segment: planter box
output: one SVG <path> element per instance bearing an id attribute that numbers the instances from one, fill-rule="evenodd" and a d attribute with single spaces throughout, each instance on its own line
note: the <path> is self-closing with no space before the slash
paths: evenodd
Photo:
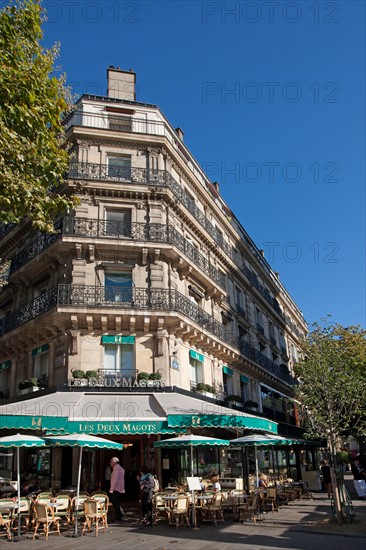
<path id="1" fill-rule="evenodd" d="M 40 388 L 36 386 L 32 386 L 27 388 L 19 390 L 19 394 L 22 395 L 28 394 L 34 392 L 38 391 L 42 388 Z"/>
<path id="2" fill-rule="evenodd" d="M 216 395 L 210 392 L 202 391 L 200 391 L 195 393 L 211 398 L 215 399 L 216 397 Z"/>

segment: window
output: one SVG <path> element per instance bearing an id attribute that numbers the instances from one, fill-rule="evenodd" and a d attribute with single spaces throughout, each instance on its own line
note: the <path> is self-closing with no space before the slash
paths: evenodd
<path id="1" fill-rule="evenodd" d="M 48 343 L 44 345 L 39 347 L 32 351 L 33 363 L 33 377 L 39 379 L 41 382 L 43 387 L 47 387 L 48 383 L 49 361 L 49 348 Z"/>
<path id="2" fill-rule="evenodd" d="M 223 236 L 223 232 L 216 226 L 216 242 L 221 246 L 223 246 L 224 242 Z"/>
<path id="3" fill-rule="evenodd" d="M 256 307 L 256 312 L 257 330 L 262 334 L 264 334 L 263 319 L 262 312 L 257 308 Z"/>
<path id="4" fill-rule="evenodd" d="M 248 332 L 246 328 L 241 325 L 238 326 L 239 337 L 241 341 L 246 341 L 247 339 Z"/>
<path id="5" fill-rule="evenodd" d="M 203 381 L 203 362 L 191 356 L 190 357 L 190 376 L 191 388 L 194 389 L 198 383 L 202 383 Z"/>
<path id="6" fill-rule="evenodd" d="M 105 270 L 105 300 L 109 302 L 115 302 L 132 303 L 133 298 L 132 287 L 132 273 L 129 271 L 109 271 Z"/>
<path id="7" fill-rule="evenodd" d="M 108 156 L 107 160 L 108 162 L 107 171 L 108 177 L 113 178 L 120 180 L 131 180 L 131 156 Z"/>
<path id="8" fill-rule="evenodd" d="M 125 209 L 127 210 L 105 210 L 105 235 L 110 236 L 118 236 L 131 237 L 131 210 Z"/>
<path id="9" fill-rule="evenodd" d="M 4 362 L 0 364 L 0 398 L 4 398 L 9 397 L 10 381 L 10 373 L 11 361 L 4 361 Z"/>
<path id="10" fill-rule="evenodd" d="M 104 368 L 109 375 L 119 375 L 123 377 L 132 376 L 134 373 L 134 344 L 123 344 L 119 345 L 115 344 L 104 344 Z"/>
<path id="11" fill-rule="evenodd" d="M 224 392 L 225 396 L 233 395 L 233 376 L 224 372 L 223 373 L 223 382 Z"/>
<path id="12" fill-rule="evenodd" d="M 241 376 L 240 379 L 240 394 L 244 403 L 249 400 L 250 396 L 249 387 L 249 380 L 247 377 Z"/>
<path id="13" fill-rule="evenodd" d="M 108 117 L 109 125 L 109 129 L 116 131 L 127 132 L 131 132 L 132 130 L 132 118 L 128 116 L 123 116 L 115 114 L 109 114 Z"/>

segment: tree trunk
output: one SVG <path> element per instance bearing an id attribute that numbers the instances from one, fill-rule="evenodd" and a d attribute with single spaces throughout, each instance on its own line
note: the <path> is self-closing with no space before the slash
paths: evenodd
<path id="1" fill-rule="evenodd" d="M 336 520 L 338 525 L 342 525 L 344 522 L 344 518 L 342 510 L 340 494 L 338 483 L 338 477 L 337 477 L 333 467 L 331 469 L 331 475 L 333 495 L 334 503 L 336 514 Z"/>

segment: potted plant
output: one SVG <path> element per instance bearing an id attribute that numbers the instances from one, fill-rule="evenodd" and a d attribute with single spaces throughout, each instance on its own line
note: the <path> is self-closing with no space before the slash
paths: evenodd
<path id="1" fill-rule="evenodd" d="M 137 380 L 140 381 L 145 381 L 149 380 L 150 374 L 146 372 L 139 372 L 137 375 Z"/>
<path id="2" fill-rule="evenodd" d="M 195 388 L 195 392 L 204 395 L 208 397 L 214 397 L 216 393 L 216 390 L 214 386 L 208 384 L 202 383 L 197 383 Z"/>
<path id="3" fill-rule="evenodd" d="M 89 378 L 88 379 L 92 378 L 97 379 L 98 377 L 98 371 L 94 370 L 87 370 L 85 374 L 85 378 Z"/>
<path id="4" fill-rule="evenodd" d="M 74 379 L 82 379 L 86 377 L 86 375 L 85 371 L 76 369 L 77 370 L 73 370 L 72 373 Z"/>
<path id="5" fill-rule="evenodd" d="M 150 373 L 149 375 L 149 379 L 152 380 L 161 380 L 162 376 L 160 372 L 153 372 L 155 373 Z"/>
<path id="6" fill-rule="evenodd" d="M 73 381 L 73 385 L 78 386 L 85 386 L 88 384 L 88 380 L 87 380 L 85 371 L 78 369 L 76 369 L 72 371 Z"/>
<path id="7" fill-rule="evenodd" d="M 19 382 L 18 387 L 20 391 L 21 395 L 22 394 L 28 393 L 34 391 L 38 391 L 40 386 L 39 381 L 37 378 L 32 378 Z"/>

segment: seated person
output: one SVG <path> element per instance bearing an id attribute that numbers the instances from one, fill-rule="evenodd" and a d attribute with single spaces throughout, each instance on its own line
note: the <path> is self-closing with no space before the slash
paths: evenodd
<path id="1" fill-rule="evenodd" d="M 258 483 L 258 487 L 261 488 L 267 488 L 268 486 L 268 478 L 264 473 L 260 473 L 262 474 L 259 474 Z"/>
<path id="2" fill-rule="evenodd" d="M 221 486 L 219 482 L 219 477 L 217 474 L 213 474 L 211 477 L 212 486 L 212 490 L 216 493 L 221 491 Z"/>

